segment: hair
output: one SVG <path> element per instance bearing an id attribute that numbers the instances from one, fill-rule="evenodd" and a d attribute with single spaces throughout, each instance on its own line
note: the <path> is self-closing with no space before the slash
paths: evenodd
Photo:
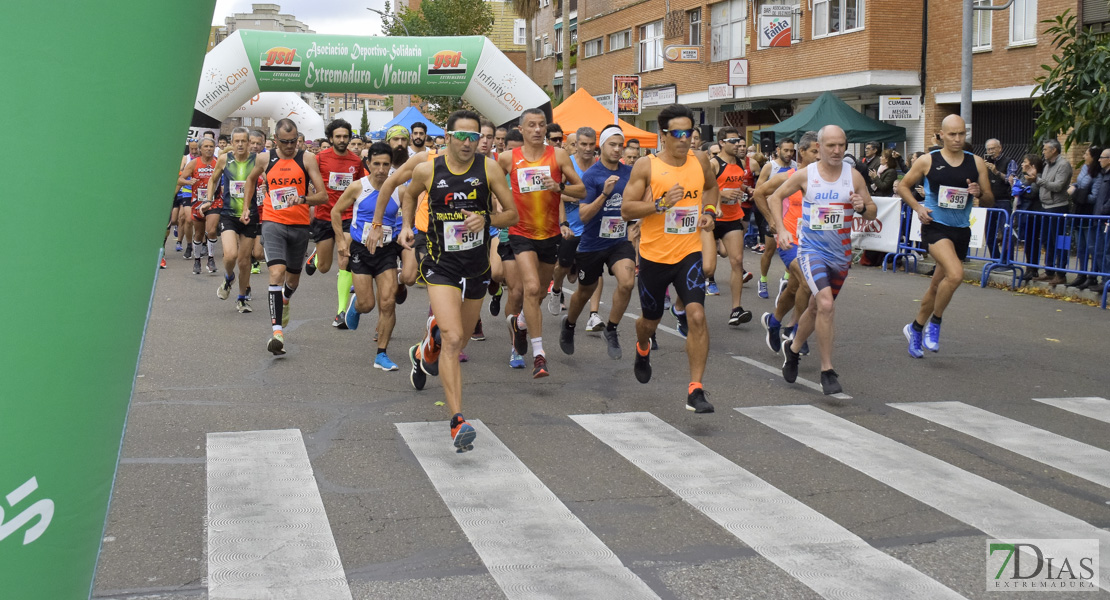
<path id="1" fill-rule="evenodd" d="M 446 122 L 446 130 L 454 130 L 457 122 L 462 119 L 472 120 L 481 125 L 482 117 L 476 112 L 463 109 L 465 110 L 458 110 L 450 114 Z M 437 138 L 443 136 L 436 136 Z"/>
<path id="2" fill-rule="evenodd" d="M 1038 174 L 1042 173 L 1044 166 L 1044 161 L 1040 154 L 1032 153 L 1027 153 L 1023 158 L 1024 160 L 1029 162 L 1033 166 L 1034 166 Z"/>
<path id="3" fill-rule="evenodd" d="M 1101 146 L 1096 145 L 1092 145 L 1088 147 L 1088 148 L 1086 153 L 1095 159 L 1095 164 L 1097 165 L 1102 153 L 1103 149 Z"/>
<path id="4" fill-rule="evenodd" d="M 244 133 L 242 134 L 247 134 L 249 139 L 250 134 L 250 130 L 248 128 L 240 126 L 241 127 L 236 127 L 232 130 L 230 136 L 227 138 L 230 142 L 230 138 L 237 134 Z"/>
<path id="5" fill-rule="evenodd" d="M 640 143 L 639 139 L 633 138 L 629 138 L 627 142 L 626 141 L 626 146 L 633 146 L 633 144 L 636 148 L 640 148 Z"/>
<path id="6" fill-rule="evenodd" d="M 496 133 L 496 128 L 493 122 L 486 118 L 482 117 L 479 122 L 479 126 L 480 130 L 488 127 Z"/>
<path id="7" fill-rule="evenodd" d="M 662 109 L 658 116 L 658 123 L 661 129 L 670 129 L 670 121 L 676 118 L 689 118 L 693 124 L 693 114 L 691 110 L 684 105 L 676 104 L 672 104 Z"/>
<path id="8" fill-rule="evenodd" d="M 278 120 L 275 126 L 275 131 L 297 132 L 297 126 L 295 122 L 288 118 L 283 118 Z M 298 134 L 298 138 L 303 137 L 303 134 Z"/>
<path id="9" fill-rule="evenodd" d="M 508 127 L 504 125 L 500 125 L 495 128 L 495 134 L 499 131 L 508 131 Z"/>
<path id="10" fill-rule="evenodd" d="M 881 149 L 881 145 L 876 141 L 870 141 L 865 144 L 865 147 L 870 148 L 876 148 L 874 149 L 879 150 Z"/>
<path id="11" fill-rule="evenodd" d="M 597 139 L 597 132 L 591 127 L 584 126 L 577 129 L 575 133 L 578 137 L 585 137 L 590 138 Z"/>
<path id="12" fill-rule="evenodd" d="M 257 130 L 249 130 L 249 138 L 261 138 L 264 142 L 267 138 L 267 135 L 261 131 L 256 129 Z"/>
<path id="13" fill-rule="evenodd" d="M 786 138 L 779 140 L 776 145 L 776 148 L 781 148 L 782 144 L 786 144 L 787 143 L 792 144 L 796 144 L 795 140 L 791 137 L 786 137 Z"/>
<path id="14" fill-rule="evenodd" d="M 525 117 L 530 114 L 538 115 L 543 117 L 546 122 L 547 115 L 542 109 L 538 108 L 530 108 L 523 111 L 519 119 L 522 124 Z"/>
<path id="15" fill-rule="evenodd" d="M 215 134 L 211 131 L 205 131 L 202 136 L 202 138 L 206 137 L 207 138 L 215 140 Z"/>
<path id="16" fill-rule="evenodd" d="M 218 141 L 230 142 L 230 136 L 226 134 L 222 134 L 218 137 Z"/>
<path id="17" fill-rule="evenodd" d="M 560 133 L 564 133 L 562 127 L 557 123 L 548 123 L 546 126 L 546 135 L 550 135 L 552 133 L 556 132 Z"/>
<path id="18" fill-rule="evenodd" d="M 322 137 L 314 140 L 313 141 L 317 146 L 321 145 L 326 142 L 330 143 L 328 139 L 329 138 Z"/>
<path id="19" fill-rule="evenodd" d="M 817 143 L 818 139 L 818 135 L 816 131 L 806 131 L 800 138 L 795 148 L 800 152 L 808 151 L 811 146 Z"/>
<path id="20" fill-rule="evenodd" d="M 305 135 L 303 132 L 299 132 L 297 137 L 301 140 L 304 140 L 306 136 Z"/>
<path id="21" fill-rule="evenodd" d="M 888 168 L 896 170 L 898 167 L 897 160 L 893 157 L 894 151 L 888 148 L 882 151 L 881 158 L 881 164 L 885 164 Z"/>
<path id="22" fill-rule="evenodd" d="M 337 129 L 343 128 L 347 129 L 349 135 L 353 132 L 353 128 L 349 122 L 343 119 L 335 119 L 329 123 L 325 129 L 325 137 L 330 140 Z"/>
<path id="23" fill-rule="evenodd" d="M 1061 144 L 1056 138 L 1051 138 L 1044 141 L 1043 144 L 1052 147 L 1056 152 L 1058 154 L 1062 152 Z"/>
<path id="24" fill-rule="evenodd" d="M 428 129 L 427 125 L 423 122 L 418 121 L 411 124 L 410 128 L 408 129 L 414 133 L 417 128 L 422 129 L 426 136 Z"/>
<path id="25" fill-rule="evenodd" d="M 389 156 L 392 164 L 393 150 L 388 144 L 382 142 L 376 142 L 371 144 L 368 150 L 367 157 L 367 162 L 374 156 L 383 154 Z"/>
<path id="26" fill-rule="evenodd" d="M 506 143 L 512 141 L 519 142 L 523 143 L 523 136 L 521 132 L 517 129 L 509 129 L 506 134 Z"/>
<path id="27" fill-rule="evenodd" d="M 727 126 L 719 129 L 717 133 L 717 140 L 719 141 L 733 137 L 739 137 L 739 133 L 737 128 L 732 126 Z"/>
<path id="28" fill-rule="evenodd" d="M 207 142 L 211 142 L 215 147 L 215 141 L 213 138 L 205 137 L 206 138 L 202 138 L 198 144 L 198 149 L 202 146 Z"/>

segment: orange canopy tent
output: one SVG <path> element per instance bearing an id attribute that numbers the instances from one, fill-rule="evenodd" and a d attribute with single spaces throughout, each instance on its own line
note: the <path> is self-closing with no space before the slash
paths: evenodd
<path id="1" fill-rule="evenodd" d="M 553 109 L 553 121 L 561 126 L 566 134 L 572 133 L 577 129 L 584 126 L 592 128 L 599 133 L 605 125 L 614 123 L 614 114 L 599 102 L 583 88 L 579 88 L 576 92 Z M 637 139 L 642 147 L 653 149 L 657 147 L 658 139 L 656 134 L 639 128 L 621 119 L 619 123 L 623 131 L 626 141 L 630 139 Z"/>

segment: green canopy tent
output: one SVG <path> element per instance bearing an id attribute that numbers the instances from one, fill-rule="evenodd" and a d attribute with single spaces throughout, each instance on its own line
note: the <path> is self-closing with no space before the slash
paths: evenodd
<path id="1" fill-rule="evenodd" d="M 869 141 L 886 142 L 904 142 L 907 138 L 905 128 L 885 123 L 871 118 L 853 109 L 830 92 L 825 92 L 812 104 L 794 116 L 775 125 L 759 130 L 774 132 L 776 141 L 789 137 L 797 140 L 807 131 L 816 131 L 825 125 L 834 124 L 844 129 L 849 143 L 864 143 Z"/>

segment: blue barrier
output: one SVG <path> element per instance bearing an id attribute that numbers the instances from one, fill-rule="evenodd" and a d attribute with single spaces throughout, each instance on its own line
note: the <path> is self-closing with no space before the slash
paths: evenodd
<path id="1" fill-rule="evenodd" d="M 887 271 L 887 263 L 889 259 L 892 273 L 897 270 L 897 261 L 900 257 L 904 260 L 903 264 L 905 272 L 909 273 L 910 262 L 913 262 L 913 272 L 917 273 L 918 252 L 924 252 L 924 248 L 920 246 L 920 242 L 911 242 L 910 237 L 912 222 L 911 210 L 908 205 L 903 205 L 901 212 L 900 231 L 897 252 L 884 254 L 882 265 L 883 272 Z"/>

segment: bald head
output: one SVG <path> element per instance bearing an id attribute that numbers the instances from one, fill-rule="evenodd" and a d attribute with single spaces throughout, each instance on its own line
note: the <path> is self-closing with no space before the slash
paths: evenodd
<path id="1" fill-rule="evenodd" d="M 838 168 L 841 166 L 846 149 L 847 144 L 846 135 L 843 129 L 836 125 L 826 125 L 819 130 L 817 135 L 820 161 L 825 163 L 830 166 Z"/>
<path id="2" fill-rule="evenodd" d="M 943 149 L 948 153 L 962 153 L 964 148 L 964 144 L 966 137 L 966 125 L 964 120 L 957 114 L 952 114 L 944 118 L 941 124 L 941 132 L 940 132 Z"/>

